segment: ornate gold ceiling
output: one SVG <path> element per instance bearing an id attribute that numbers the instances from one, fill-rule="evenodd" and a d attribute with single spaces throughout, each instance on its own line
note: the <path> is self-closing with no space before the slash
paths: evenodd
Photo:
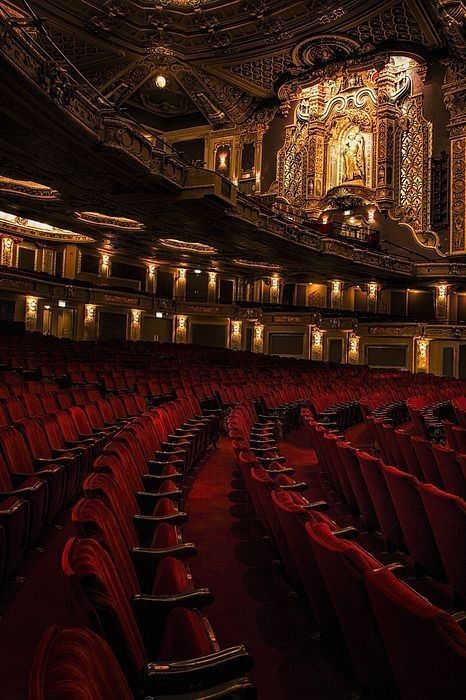
<path id="1" fill-rule="evenodd" d="M 424 56 L 450 44 L 459 3 L 448 0 L 323 0 L 67 0 L 31 0 L 30 4 L 44 24 L 57 48 L 54 59 L 65 64 L 65 57 L 110 101 L 147 126 L 164 131 L 204 124 L 216 127 L 246 125 L 254 121 L 270 121 L 285 96 L 278 89 L 291 81 L 307 82 L 333 71 L 341 61 L 351 64 L 384 51 L 397 50 Z M 157 88 L 156 77 L 161 74 L 167 79 L 164 89 Z M 24 7 L 20 0 L 14 0 L 18 8 Z"/>

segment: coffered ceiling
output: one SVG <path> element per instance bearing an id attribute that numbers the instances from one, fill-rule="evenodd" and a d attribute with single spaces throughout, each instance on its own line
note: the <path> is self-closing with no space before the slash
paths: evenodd
<path id="1" fill-rule="evenodd" d="M 145 125 L 163 131 L 198 125 L 224 126 L 243 125 L 256 121 L 269 121 L 279 107 L 278 88 L 292 79 L 307 82 L 335 68 L 339 61 L 354 62 L 381 51 L 398 50 L 424 55 L 441 50 L 448 42 L 442 23 L 451 28 L 442 15 L 446 7 L 462 4 L 442 0 L 240 0 L 35 0 L 27 3 L 39 16 L 53 43 L 47 48 L 58 62 L 70 61 L 103 96 Z M 155 80 L 159 74 L 166 78 L 166 86 L 160 89 Z M 22 0 L 13 2 L 20 9 L 26 6 Z"/>

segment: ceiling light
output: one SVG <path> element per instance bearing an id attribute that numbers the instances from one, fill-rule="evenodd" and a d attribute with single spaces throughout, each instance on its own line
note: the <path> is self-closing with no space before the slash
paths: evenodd
<path id="1" fill-rule="evenodd" d="M 158 311 L 157 311 L 155 315 L 157 319 L 163 318 L 163 313 Z"/>
<path id="2" fill-rule="evenodd" d="M 65 306 L 67 305 L 65 300 L 58 300 L 58 307 L 63 308 L 67 307 Z"/>
<path id="3" fill-rule="evenodd" d="M 156 76 L 155 81 L 157 87 L 161 89 L 165 88 L 167 83 L 166 77 L 164 75 L 160 74 Z"/>
<path id="4" fill-rule="evenodd" d="M 196 274 L 201 274 L 201 270 L 199 269 L 195 269 L 194 272 Z"/>

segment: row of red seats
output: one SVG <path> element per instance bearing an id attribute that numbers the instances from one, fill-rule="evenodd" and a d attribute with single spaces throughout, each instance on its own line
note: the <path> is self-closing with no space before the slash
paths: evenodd
<path id="1" fill-rule="evenodd" d="M 394 683 L 403 698 L 454 698 L 462 696 L 466 690 L 466 635 L 453 616 L 430 603 L 397 575 L 403 568 L 395 564 L 386 566 L 353 540 L 357 534 L 353 527 L 342 528 L 322 510 L 327 505 L 323 502 L 312 503 L 302 495 L 302 484 L 283 484 L 259 466 L 253 454 L 237 445 L 239 465 L 257 512 L 274 542 L 293 584 L 305 591 L 317 622 L 322 630 L 335 639 L 344 638 L 351 657 L 354 669 L 362 685 L 371 691 L 389 693 Z M 374 474 L 367 483 L 354 450 L 359 476 L 358 483 L 365 483 L 365 497 L 370 500 L 381 486 Z M 435 512 L 438 497 L 442 504 L 453 498 L 456 509 L 461 506 L 459 499 L 444 494 L 433 487 L 425 486 L 427 497 L 432 494 Z M 455 524 L 451 521 L 442 523 L 442 514 L 437 514 L 437 521 L 445 536 Z M 386 516 L 378 495 L 371 509 L 384 520 Z M 427 670 L 425 662 L 435 647 L 437 663 Z M 329 448 L 320 447 L 327 455 L 319 457 L 327 466 L 336 456 L 330 456 Z M 407 518 L 412 517 L 411 504 L 403 502 L 400 506 Z M 402 480 L 406 476 L 397 469 L 386 468 Z M 418 540 L 422 542 L 422 533 L 418 533 Z"/>
<path id="2" fill-rule="evenodd" d="M 55 697 L 61 691 L 71 700 L 88 692 L 96 700 L 112 697 L 132 697 L 140 692 L 144 695 L 198 698 L 213 697 L 253 697 L 253 685 L 242 674 L 251 668 L 252 661 L 244 647 L 221 648 L 202 608 L 213 600 L 209 589 L 195 587 L 187 559 L 197 553 L 194 544 L 184 542 L 181 527 L 188 517 L 178 507 L 182 479 L 210 444 L 214 444 L 218 433 L 218 420 L 215 415 L 205 416 L 195 412 L 197 407 L 188 401 L 176 400 L 150 410 L 117 432 L 94 463 L 94 470 L 84 481 L 84 497 L 74 507 L 72 517 L 78 536 L 69 540 L 63 553 L 62 568 L 86 600 L 98 622 L 98 627 L 106 642 L 89 631 L 49 629 L 39 648 L 31 673 L 30 700 Z M 78 655 L 87 643 L 102 653 L 85 676 Z M 65 639 L 74 639 L 65 665 L 59 650 Z M 76 672 L 81 686 L 76 685 Z"/>

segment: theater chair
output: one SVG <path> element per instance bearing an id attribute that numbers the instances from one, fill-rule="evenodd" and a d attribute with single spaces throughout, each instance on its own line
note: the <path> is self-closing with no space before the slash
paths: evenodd
<path id="1" fill-rule="evenodd" d="M 253 662 L 243 645 L 221 650 L 207 618 L 197 610 L 176 607 L 162 617 L 157 605 L 153 606 L 148 603 L 144 606 L 144 621 L 145 635 L 138 625 L 132 608 L 111 558 L 94 540 L 73 538 L 68 541 L 62 556 L 62 571 L 71 579 L 74 586 L 87 598 L 100 629 L 114 651 L 131 687 L 136 688 L 143 687 L 144 694 L 155 696 L 166 694 L 174 696 L 193 691 L 205 690 L 204 696 L 212 696 L 216 685 L 231 682 L 238 688 L 238 676 L 251 669 Z"/>
<path id="2" fill-rule="evenodd" d="M 107 642 L 96 634 L 86 629 L 70 628 L 61 630 L 53 624 L 44 634 L 34 656 L 29 682 L 29 700 L 81 700 L 85 699 L 101 700 L 134 700 L 134 696 Z"/>
<path id="3" fill-rule="evenodd" d="M 402 700 L 455 700 L 466 696 L 466 634 L 456 621 L 454 617 L 433 605 L 400 580 L 389 569 L 380 569 L 366 574 L 366 584 L 373 609 L 393 671 Z"/>
<path id="4" fill-rule="evenodd" d="M 345 540 L 338 531 L 333 531 L 327 523 L 315 523 L 308 521 L 305 526 L 317 565 L 338 618 L 352 662 L 354 670 L 361 683 L 366 689 L 387 692 L 394 687 L 394 679 L 391 669 L 368 596 L 365 584 L 365 574 L 383 565 L 355 542 Z"/>
<path id="5" fill-rule="evenodd" d="M 178 453 L 167 454 L 167 461 L 152 460 L 154 453 L 149 444 L 147 435 L 142 434 L 138 426 L 130 426 L 129 428 L 117 433 L 112 441 L 107 444 L 103 453 L 116 455 L 124 463 L 129 463 L 129 468 L 136 468 L 143 479 L 147 476 L 147 481 L 152 483 L 152 487 L 147 490 L 152 490 L 156 482 L 169 478 L 175 481 L 182 479 L 185 466 L 182 460 L 178 459 Z"/>
<path id="6" fill-rule="evenodd" d="M 453 426 L 452 431 L 456 444 L 456 448 L 459 453 L 466 453 L 466 428 L 457 426 Z"/>
<path id="7" fill-rule="evenodd" d="M 418 488 L 428 517 L 446 574 L 448 580 L 460 600 L 462 605 L 466 606 L 466 502 L 457 496 L 441 490 L 432 485 L 419 484 Z"/>
<path id="8" fill-rule="evenodd" d="M 164 529 L 159 532 L 159 526 L 163 524 L 177 526 L 186 523 L 188 519 L 186 513 L 180 512 L 174 501 L 168 498 L 162 498 L 157 501 L 151 515 L 144 515 L 140 513 L 138 503 L 132 491 L 116 482 L 110 475 L 103 472 L 89 474 L 83 484 L 84 494 L 90 498 L 101 498 L 112 511 L 116 517 L 128 546 L 136 546 L 135 541 L 142 546 L 149 546 L 155 548 L 167 545 L 174 547 L 179 545 L 182 541 L 178 536 L 178 531 Z"/>
<path id="9" fill-rule="evenodd" d="M 329 461 L 331 461 L 345 501 L 348 506 L 355 515 L 359 513 L 358 503 L 356 498 L 341 457 L 337 444 L 339 440 L 339 436 L 334 433 L 326 432 L 323 435 L 324 444 L 326 445 L 326 451 Z"/>
<path id="10" fill-rule="evenodd" d="M 0 508 L 2 508 L 1 501 L 15 497 L 27 502 L 27 516 L 28 530 L 27 539 L 28 543 L 34 543 L 45 525 L 48 521 L 48 508 L 49 488 L 46 480 L 27 474 L 17 474 L 9 472 L 5 460 L 0 452 Z"/>
<path id="11" fill-rule="evenodd" d="M 122 489 L 130 489 L 134 495 L 142 512 L 148 514 L 152 511 L 157 501 L 163 498 L 170 498 L 171 500 L 180 501 L 182 497 L 182 493 L 175 481 L 169 478 L 161 480 L 158 479 L 152 480 L 150 475 L 145 475 L 145 480 L 132 460 L 129 453 L 123 461 L 111 454 L 103 454 L 94 463 L 94 471 L 98 472 L 103 471 L 111 475 L 113 479 L 119 483 Z"/>
<path id="12" fill-rule="evenodd" d="M 420 481 L 424 481 L 424 475 L 415 450 L 413 442 L 411 439 L 411 435 L 401 428 L 399 428 L 394 430 L 394 436 L 398 444 L 399 449 L 403 455 L 406 470 Z"/>
<path id="13" fill-rule="evenodd" d="M 419 566 L 428 574 L 439 581 L 446 581 L 445 572 L 431 526 L 423 504 L 419 490 L 420 483 L 414 476 L 390 466 L 383 465 L 382 469 L 403 534 L 409 552 Z"/>
<path id="14" fill-rule="evenodd" d="M 410 437 L 424 476 L 423 481 L 436 485 L 440 488 L 444 488 L 443 481 L 438 468 L 437 462 L 433 453 L 432 446 L 429 440 L 419 436 L 415 435 Z"/>
<path id="15" fill-rule="evenodd" d="M 324 522 L 334 531 L 340 530 L 339 526 L 321 510 L 326 508 L 325 502 L 311 504 L 302 494 L 291 491 L 275 491 L 270 495 L 287 544 L 286 550 L 289 554 L 288 564 L 291 569 L 291 580 L 298 583 L 305 593 L 315 619 L 321 631 L 325 634 L 336 639 L 341 639 L 341 631 L 338 620 L 316 561 L 306 533 L 305 526 L 307 522 L 316 523 Z"/>
<path id="16" fill-rule="evenodd" d="M 437 444 L 432 444 L 432 450 L 438 466 L 438 469 L 446 491 L 454 494 L 462 498 L 466 498 L 466 480 L 461 468 L 461 465 L 454 450 Z"/>
<path id="17" fill-rule="evenodd" d="M 4 496 L 0 496 L 0 583 L 2 583 L 10 577 L 17 567 L 27 547 L 32 540 L 31 535 L 29 508 L 29 504 L 27 500 L 17 496 L 5 494 Z"/>
<path id="18" fill-rule="evenodd" d="M 190 568 L 186 561 L 169 555 L 162 557 L 153 554 L 151 549 L 137 548 L 129 551 L 114 515 L 101 500 L 84 498 L 75 505 L 72 512 L 72 521 L 81 537 L 96 540 L 109 555 L 117 571 L 128 598 L 133 602 L 135 607 L 143 611 L 144 607 L 144 595 L 150 596 L 152 606 L 157 602 L 161 615 L 175 606 L 192 607 L 200 607 L 213 602 L 213 596 L 207 588 L 195 588 Z"/>
<path id="19" fill-rule="evenodd" d="M 377 517 L 383 537 L 388 545 L 400 550 L 406 551 L 406 545 L 403 536 L 403 534 L 384 475 L 383 468 L 383 462 L 379 459 L 365 452 L 358 452 L 358 459 Z"/>
<path id="20" fill-rule="evenodd" d="M 364 477 L 362 473 L 360 464 L 358 458 L 358 451 L 347 442 L 337 441 L 337 448 L 339 451 L 342 463 L 356 499 L 360 515 L 368 531 L 373 531 L 379 529 L 379 525 L 373 502 Z"/>
<path id="21" fill-rule="evenodd" d="M 48 487 L 47 512 L 47 521 L 52 522 L 65 503 L 67 494 L 67 468 L 59 463 L 46 464 L 40 467 L 34 462 L 24 440 L 23 436 L 17 429 L 9 427 L 0 429 L 0 448 L 9 471 L 11 475 L 16 475 L 20 478 L 38 477 L 46 482 Z"/>

